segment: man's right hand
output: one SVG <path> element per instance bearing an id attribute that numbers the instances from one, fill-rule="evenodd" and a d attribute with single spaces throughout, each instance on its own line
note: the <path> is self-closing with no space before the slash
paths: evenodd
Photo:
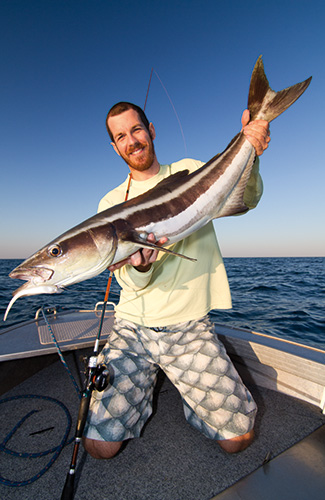
<path id="1" fill-rule="evenodd" d="M 127 264 L 131 265 L 140 272 L 147 272 L 150 268 L 152 263 L 156 261 L 159 251 L 160 250 L 147 248 L 142 248 L 127 258 L 119 262 L 108 267 L 108 270 L 113 272 Z M 149 233 L 147 240 L 150 242 L 155 243 L 160 246 L 164 244 L 168 241 L 168 237 L 163 237 L 157 241 L 153 233 Z"/>

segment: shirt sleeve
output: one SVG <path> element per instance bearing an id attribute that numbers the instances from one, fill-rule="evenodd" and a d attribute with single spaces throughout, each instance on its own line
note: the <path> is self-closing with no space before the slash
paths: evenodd
<path id="1" fill-rule="evenodd" d="M 97 213 L 99 213 L 111 207 L 113 205 L 110 205 L 105 199 L 101 199 L 103 200 L 100 200 L 97 211 Z"/>
<path id="2" fill-rule="evenodd" d="M 139 291 L 147 287 L 150 282 L 152 276 L 153 270 L 153 264 L 147 272 L 140 272 L 131 265 L 128 264 L 114 272 L 117 281 L 121 287 L 125 290 Z"/>

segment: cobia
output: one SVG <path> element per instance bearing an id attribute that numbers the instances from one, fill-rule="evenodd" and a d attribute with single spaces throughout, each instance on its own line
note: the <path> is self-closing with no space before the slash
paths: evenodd
<path id="1" fill-rule="evenodd" d="M 97 276 L 110 265 L 125 259 L 140 248 L 156 248 L 156 245 L 147 241 L 148 234 L 153 233 L 157 240 L 166 235 L 168 239 L 168 246 L 181 240 L 200 228 L 213 219 L 242 213 L 248 210 L 243 201 L 243 195 L 255 158 L 255 149 L 241 132 L 233 139 L 224 152 L 212 159 L 198 170 L 190 174 L 187 170 L 172 175 L 144 194 L 108 209 L 90 218 L 56 238 L 21 264 L 10 273 L 10 277 L 28 281 L 15 291 L 5 313 L 5 320 L 12 305 L 19 297 L 45 293 L 58 293 L 66 286 Z M 261 56 L 257 61 L 252 74 L 249 91 L 248 104 L 251 120 L 260 119 L 270 122 L 284 111 L 299 98 L 309 85 L 311 78 L 278 92 L 271 90 L 265 74 Z M 173 254 L 173 249 L 158 247 L 162 251 Z"/>

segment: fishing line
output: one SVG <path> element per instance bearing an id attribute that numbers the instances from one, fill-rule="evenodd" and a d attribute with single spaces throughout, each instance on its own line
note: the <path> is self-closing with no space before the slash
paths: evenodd
<path id="1" fill-rule="evenodd" d="M 176 109 L 168 92 L 166 88 L 158 74 L 152 67 L 148 86 L 144 107 L 143 110 L 145 110 L 148 98 L 151 81 L 153 72 L 154 72 L 160 83 L 167 96 L 168 99 L 172 107 L 178 122 L 181 133 L 183 140 L 185 152 L 185 156 L 187 157 L 188 156 L 187 151 L 187 147 L 185 137 L 181 123 L 180 119 L 177 113 Z"/>

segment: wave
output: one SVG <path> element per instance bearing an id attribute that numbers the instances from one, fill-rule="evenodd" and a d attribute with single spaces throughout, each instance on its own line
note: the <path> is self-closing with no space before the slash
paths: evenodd
<path id="1" fill-rule="evenodd" d="M 280 289 L 279 288 L 275 286 L 261 285 L 255 285 L 247 290 L 247 292 L 263 291 L 270 292 L 276 292 Z"/>

